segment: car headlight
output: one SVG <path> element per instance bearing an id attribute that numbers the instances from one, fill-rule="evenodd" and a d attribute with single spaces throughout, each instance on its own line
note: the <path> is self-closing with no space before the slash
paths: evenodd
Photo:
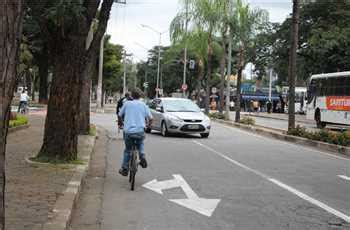
<path id="1" fill-rule="evenodd" d="M 209 117 L 208 116 L 204 116 L 204 117 L 203 121 L 208 122 L 210 122 L 211 121 Z"/>
<path id="2" fill-rule="evenodd" d="M 175 122 L 182 122 L 183 120 L 175 116 L 169 115 L 168 118 L 170 121 Z"/>

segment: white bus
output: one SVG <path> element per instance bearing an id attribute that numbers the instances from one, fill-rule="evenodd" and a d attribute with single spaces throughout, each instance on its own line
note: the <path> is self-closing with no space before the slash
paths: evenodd
<path id="1" fill-rule="evenodd" d="M 328 122 L 328 124 L 350 125 L 350 71 L 346 72 L 342 72 L 325 74 L 314 75 L 310 78 L 308 90 L 307 113 L 307 119 L 315 120 L 318 128 L 324 128 Z"/>

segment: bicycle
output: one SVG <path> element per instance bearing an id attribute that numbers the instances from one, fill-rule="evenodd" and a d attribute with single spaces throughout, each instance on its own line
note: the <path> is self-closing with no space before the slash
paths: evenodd
<path id="1" fill-rule="evenodd" d="M 131 154 L 129 162 L 129 182 L 131 187 L 131 191 L 135 190 L 134 189 L 135 183 L 135 177 L 138 170 L 138 164 L 139 166 L 138 157 L 139 154 L 138 147 L 140 145 L 140 141 L 141 141 L 143 137 L 136 135 L 132 135 L 128 138 L 130 138 L 132 143 Z"/>

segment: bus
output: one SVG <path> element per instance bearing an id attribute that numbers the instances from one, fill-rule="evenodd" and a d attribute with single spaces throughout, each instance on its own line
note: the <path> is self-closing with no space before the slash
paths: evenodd
<path id="1" fill-rule="evenodd" d="M 328 124 L 334 124 L 346 126 L 350 126 L 350 71 L 345 72 L 341 72 L 324 74 L 320 74 L 311 76 L 309 83 L 307 95 L 307 119 L 315 120 L 316 124 L 318 128 L 324 128 Z"/>

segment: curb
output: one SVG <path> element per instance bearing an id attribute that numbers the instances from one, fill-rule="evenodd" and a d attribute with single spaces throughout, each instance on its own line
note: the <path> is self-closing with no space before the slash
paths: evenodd
<path id="1" fill-rule="evenodd" d="M 68 184 L 67 188 L 57 200 L 52 211 L 49 214 L 49 221 L 44 224 L 42 230 L 68 230 L 71 219 L 73 209 L 76 203 L 79 199 L 80 192 L 85 177 L 90 166 L 91 154 L 93 151 L 97 137 L 98 136 L 92 136 L 84 135 L 79 137 L 78 153 L 84 157 L 81 157 L 85 164 L 76 166 L 76 170 Z M 41 162 L 39 165 L 43 165 Z"/>
<path id="2" fill-rule="evenodd" d="M 275 120 L 288 121 L 288 119 L 284 118 L 273 117 L 259 114 L 260 115 L 256 114 L 253 114 L 254 113 L 250 114 L 241 114 L 245 116 L 255 117 L 262 118 L 271 119 Z M 310 121 L 305 120 L 307 121 L 303 120 L 304 121 L 296 119 L 296 122 L 308 124 L 315 124 L 315 122 L 308 120 Z"/>
<path id="3" fill-rule="evenodd" d="M 316 148 L 320 150 L 337 154 L 341 154 L 350 157 L 350 147 L 341 146 L 318 141 L 310 140 L 305 138 L 288 135 L 284 131 L 276 129 L 272 129 L 261 126 L 254 126 L 241 124 L 229 121 L 225 121 L 216 119 L 213 119 L 215 122 L 231 126 L 242 129 L 247 131 L 254 132 L 263 136 L 272 137 L 272 138 L 293 143 L 298 144 L 309 147 Z"/>
<path id="4" fill-rule="evenodd" d="M 25 125 L 21 125 L 16 127 L 10 128 L 8 130 L 8 134 L 21 130 L 31 127 L 29 126 L 31 125 L 27 124 Z"/>

